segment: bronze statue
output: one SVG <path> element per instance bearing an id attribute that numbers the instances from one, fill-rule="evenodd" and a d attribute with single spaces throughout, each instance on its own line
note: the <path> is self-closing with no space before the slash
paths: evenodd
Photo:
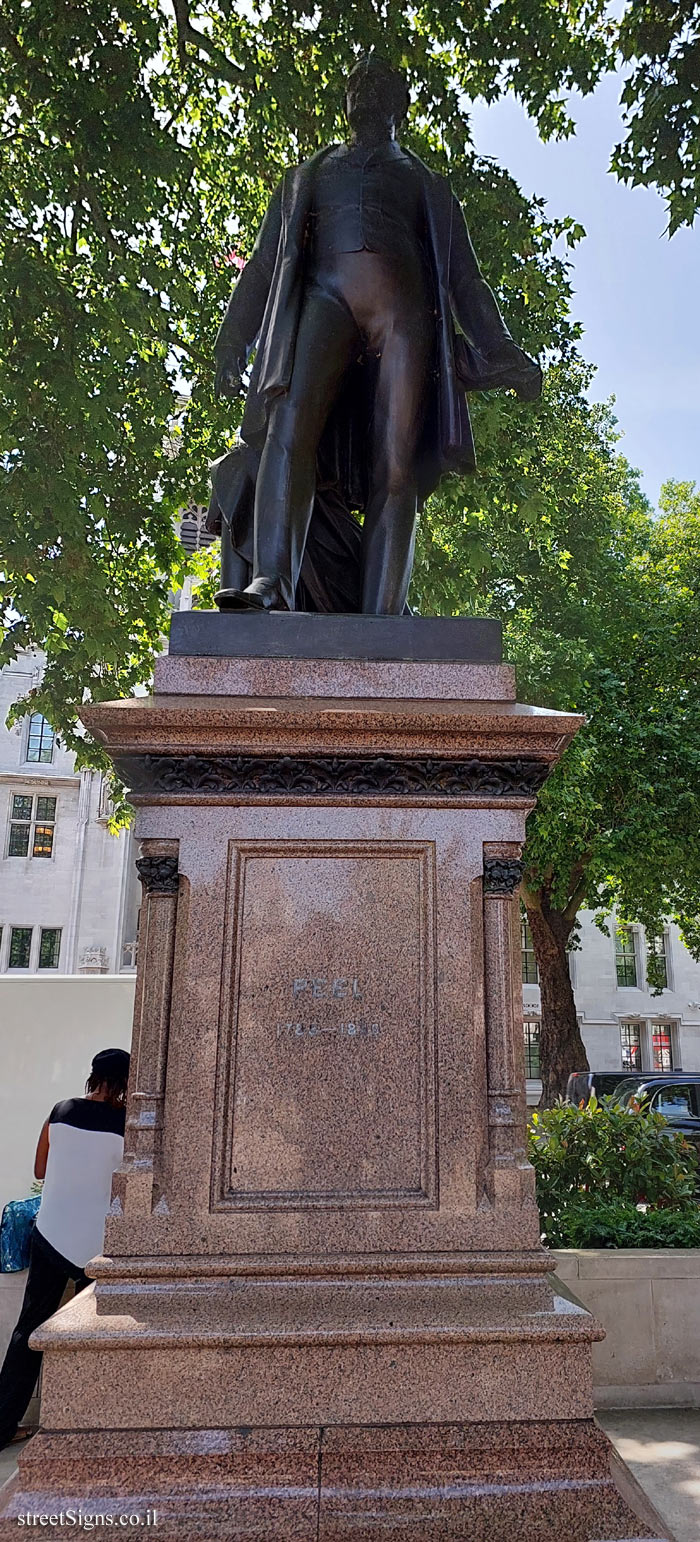
<path id="1" fill-rule="evenodd" d="M 211 528 L 229 527 L 232 545 L 217 601 L 223 608 L 345 610 L 373 614 L 402 614 L 411 577 L 417 512 L 444 472 L 473 470 L 475 459 L 465 391 L 504 386 L 531 400 L 541 391 L 540 367 L 515 344 L 480 270 L 460 207 L 446 180 L 399 146 L 396 133 L 409 107 L 406 80 L 373 54 L 357 63 L 345 83 L 350 142 L 324 149 L 286 174 L 271 199 L 250 259 L 240 275 L 216 340 L 217 394 L 235 395 L 252 349 L 257 344 L 241 429 L 242 444 L 214 465 Z"/>

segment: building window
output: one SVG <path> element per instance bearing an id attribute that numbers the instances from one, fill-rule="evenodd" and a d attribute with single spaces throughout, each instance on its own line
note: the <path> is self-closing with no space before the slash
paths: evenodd
<path id="1" fill-rule="evenodd" d="M 55 797 L 20 795 L 14 794 L 12 800 L 10 829 L 7 853 L 9 857 L 17 856 L 48 857 L 52 856 L 57 801 Z"/>
<path id="2" fill-rule="evenodd" d="M 28 969 L 30 964 L 32 933 L 32 927 L 13 927 L 11 930 L 8 969 Z"/>
<path id="3" fill-rule="evenodd" d="M 618 987 L 638 987 L 636 940 L 634 930 L 628 926 L 617 927 L 616 936 L 616 970 Z"/>
<path id="4" fill-rule="evenodd" d="M 531 931 L 527 918 L 522 915 L 521 920 L 521 948 L 522 970 L 522 983 L 527 984 L 539 984 L 539 974 Z"/>
<path id="5" fill-rule="evenodd" d="M 674 1068 L 672 1023 L 652 1023 L 652 1070 L 660 1072 L 671 1072 Z"/>
<path id="6" fill-rule="evenodd" d="M 540 1073 L 540 1023 L 538 1019 L 524 1020 L 523 1027 L 524 1035 L 526 1077 L 529 1079 L 539 1079 Z"/>
<path id="7" fill-rule="evenodd" d="M 52 762 L 55 738 L 54 730 L 43 715 L 39 713 L 33 713 L 29 719 L 26 759 L 29 762 L 47 764 Z"/>
<path id="8" fill-rule="evenodd" d="M 12 802 L 10 831 L 8 849 L 8 856 L 24 856 L 28 855 L 33 807 L 33 800 L 31 796 L 13 795 Z"/>
<path id="9" fill-rule="evenodd" d="M 209 546 L 216 540 L 216 536 L 206 529 L 207 507 L 203 505 L 191 505 L 182 511 L 179 527 L 179 535 L 181 543 L 187 553 L 193 553 Z"/>
<path id="10" fill-rule="evenodd" d="M 622 1022 L 620 1026 L 621 1054 L 622 1069 L 626 1071 L 641 1071 L 642 1066 L 641 1043 L 641 1025 L 637 1023 L 630 1023 Z"/>
<path id="11" fill-rule="evenodd" d="M 59 964 L 61 936 L 61 928 L 42 928 L 41 933 L 38 965 L 38 969 L 57 969 Z"/>
<path id="12" fill-rule="evenodd" d="M 651 983 L 655 987 L 668 988 L 668 968 L 666 944 L 666 933 L 658 937 L 647 939 L 647 948 L 648 956 L 653 958 L 657 961 L 654 968 L 654 979 Z"/>

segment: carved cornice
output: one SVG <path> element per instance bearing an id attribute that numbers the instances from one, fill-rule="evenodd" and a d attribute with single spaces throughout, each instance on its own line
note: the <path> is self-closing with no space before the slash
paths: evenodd
<path id="1" fill-rule="evenodd" d="M 136 866 L 145 892 L 149 894 L 177 894 L 179 885 L 178 859 L 176 855 L 143 855 L 136 860 Z"/>
<path id="2" fill-rule="evenodd" d="M 462 760 L 387 756 L 342 758 L 321 756 L 148 755 L 115 757 L 115 764 L 132 793 L 211 796 L 252 795 L 284 795 L 289 797 L 384 796 L 426 795 L 443 800 L 471 797 L 534 797 L 551 769 L 547 760 L 525 758 L 497 759 L 473 758 Z"/>
<path id="3" fill-rule="evenodd" d="M 487 857 L 484 861 L 483 890 L 486 895 L 497 896 L 513 896 L 521 882 L 523 870 L 523 862 L 517 858 L 495 857 Z"/>

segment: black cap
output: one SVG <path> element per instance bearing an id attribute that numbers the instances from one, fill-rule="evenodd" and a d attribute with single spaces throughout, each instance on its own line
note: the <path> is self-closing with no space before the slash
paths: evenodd
<path id="1" fill-rule="evenodd" d="M 130 1056 L 128 1052 L 120 1048 L 110 1048 L 97 1053 L 92 1060 L 91 1072 L 103 1076 L 105 1080 L 115 1079 L 128 1076 L 130 1064 Z"/>

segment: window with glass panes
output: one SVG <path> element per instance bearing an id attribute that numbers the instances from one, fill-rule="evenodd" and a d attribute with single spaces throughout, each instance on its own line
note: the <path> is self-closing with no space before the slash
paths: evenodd
<path id="1" fill-rule="evenodd" d="M 652 1098 L 652 1109 L 670 1119 L 694 1119 L 693 1093 L 690 1086 L 684 1085 L 662 1087 Z"/>
<path id="2" fill-rule="evenodd" d="M 525 916 L 521 916 L 521 948 L 522 970 L 522 980 L 524 984 L 539 984 L 539 976 L 533 941 L 529 924 Z"/>
<path id="3" fill-rule="evenodd" d="M 32 934 L 32 927 L 12 927 L 11 930 L 8 963 L 8 969 L 28 969 L 30 962 Z"/>
<path id="4" fill-rule="evenodd" d="M 61 935 L 61 928 L 41 928 L 38 969 L 57 969 L 59 962 Z"/>
<path id="5" fill-rule="evenodd" d="M 638 983 L 637 974 L 637 960 L 635 935 L 632 927 L 618 927 L 616 934 L 616 965 L 617 983 L 619 987 L 636 987 Z"/>
<path id="6" fill-rule="evenodd" d="M 654 938 L 647 938 L 647 953 L 659 961 L 654 968 L 655 983 L 664 988 L 668 988 L 668 972 L 666 946 L 666 933 Z"/>
<path id="7" fill-rule="evenodd" d="M 662 1072 L 668 1072 L 674 1070 L 673 1059 L 673 1048 L 672 1025 L 668 1023 L 652 1023 L 652 1070 Z"/>
<path id="8" fill-rule="evenodd" d="M 523 1024 L 525 1053 L 526 1077 L 530 1079 L 538 1079 L 540 1075 L 540 1020 L 526 1019 Z"/>
<path id="9" fill-rule="evenodd" d="M 637 1023 L 622 1022 L 620 1026 L 621 1056 L 622 1070 L 637 1071 L 642 1069 L 641 1058 L 641 1025 Z"/>
<path id="10" fill-rule="evenodd" d="M 54 833 L 56 814 L 56 798 L 38 795 L 14 794 L 12 798 L 10 830 L 7 851 L 8 856 L 52 857 Z"/>
<path id="11" fill-rule="evenodd" d="M 28 762 L 47 763 L 52 762 L 55 737 L 54 730 L 43 715 L 39 713 L 30 715 L 28 729 L 26 759 Z"/>

